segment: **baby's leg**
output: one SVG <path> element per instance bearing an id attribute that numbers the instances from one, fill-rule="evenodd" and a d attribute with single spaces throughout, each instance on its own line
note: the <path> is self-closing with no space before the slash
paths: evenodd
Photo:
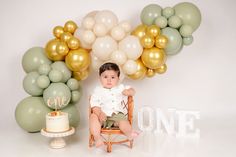
<path id="1" fill-rule="evenodd" d="M 104 145 L 104 143 L 100 134 L 101 129 L 101 125 L 97 115 L 95 114 L 91 114 L 90 119 L 90 131 L 93 136 L 94 136 L 95 142 L 96 147 L 100 147 L 100 146 Z"/>
<path id="2" fill-rule="evenodd" d="M 127 136 L 129 140 L 131 140 L 138 136 L 139 134 L 139 132 L 132 129 L 131 125 L 130 125 L 129 121 L 125 120 L 123 120 L 119 122 L 119 127 L 122 132 Z"/>

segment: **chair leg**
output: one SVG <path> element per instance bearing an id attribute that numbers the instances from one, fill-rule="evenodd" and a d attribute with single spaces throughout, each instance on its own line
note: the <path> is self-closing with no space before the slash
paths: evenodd
<path id="1" fill-rule="evenodd" d="M 107 141 L 107 151 L 109 154 L 112 150 L 112 144 L 111 139 L 111 135 L 109 133 Z"/>
<path id="2" fill-rule="evenodd" d="M 89 139 L 89 147 L 92 147 L 94 143 L 94 138 L 92 134 L 90 132 Z"/>
<path id="3" fill-rule="evenodd" d="M 130 148 L 134 147 L 133 146 L 133 140 L 130 140 Z"/>

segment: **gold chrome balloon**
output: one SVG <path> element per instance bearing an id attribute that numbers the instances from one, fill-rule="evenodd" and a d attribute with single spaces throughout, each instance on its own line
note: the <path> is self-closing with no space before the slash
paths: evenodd
<path id="1" fill-rule="evenodd" d="M 163 48 L 163 49 L 167 46 L 168 40 L 168 38 L 167 37 L 163 35 L 158 35 L 160 36 L 156 37 L 155 44 L 155 46 L 159 48 Z"/>
<path id="2" fill-rule="evenodd" d="M 64 26 L 64 31 L 66 32 L 70 32 L 72 35 L 78 27 L 76 23 L 73 21 L 67 21 Z"/>
<path id="3" fill-rule="evenodd" d="M 56 49 L 57 53 L 63 56 L 67 55 L 69 51 L 69 49 L 66 43 L 64 42 L 59 42 L 57 45 Z"/>
<path id="4" fill-rule="evenodd" d="M 65 33 L 64 32 L 64 30 L 62 26 L 56 26 L 55 28 L 54 26 L 53 33 L 56 38 L 60 38 L 61 34 Z"/>
<path id="5" fill-rule="evenodd" d="M 137 26 L 133 32 L 131 34 L 138 37 L 140 39 L 146 34 L 146 30 L 147 26 L 146 25 L 142 25 L 142 24 L 138 26 Z"/>
<path id="6" fill-rule="evenodd" d="M 156 37 L 160 35 L 160 28 L 156 25 L 150 25 L 152 26 L 148 26 L 146 32 L 146 34 L 153 36 L 151 37 Z"/>
<path id="7" fill-rule="evenodd" d="M 78 49 L 80 45 L 80 43 L 79 39 L 75 38 L 77 37 L 72 36 L 67 42 L 69 48 L 72 49 Z"/>
<path id="8" fill-rule="evenodd" d="M 149 49 L 144 49 L 144 50 L 141 56 L 141 59 L 145 66 L 151 69 L 155 69 L 158 68 L 165 63 L 166 59 L 166 55 L 164 51 L 164 50 L 154 47 Z"/>
<path id="9" fill-rule="evenodd" d="M 159 74 L 161 74 L 165 73 L 167 69 L 167 65 L 165 64 L 163 64 L 163 65 L 156 69 L 154 69 L 155 72 Z"/>
<path id="10" fill-rule="evenodd" d="M 90 63 L 90 59 L 91 61 L 89 53 L 85 49 L 79 48 L 81 49 L 73 50 L 69 51 L 69 52 L 66 57 L 65 60 L 65 62 L 68 68 L 73 71 L 82 71 L 86 70 L 89 67 Z"/>
<path id="11" fill-rule="evenodd" d="M 65 33 L 62 33 L 60 37 L 61 41 L 67 42 L 71 37 L 73 37 L 71 33 L 67 32 L 63 32 Z"/>
<path id="12" fill-rule="evenodd" d="M 138 60 L 136 60 L 137 65 L 137 69 L 136 73 L 132 74 L 133 75 L 128 75 L 129 78 L 130 76 L 130 78 L 135 80 L 139 79 L 143 79 L 145 77 L 147 69 L 143 63 L 139 58 Z"/>
<path id="13" fill-rule="evenodd" d="M 72 75 L 74 76 L 72 77 L 79 81 L 85 80 L 89 75 L 89 70 L 87 69 L 83 71 L 74 72 L 76 71 L 74 71 Z"/>
<path id="14" fill-rule="evenodd" d="M 155 41 L 153 37 L 149 35 L 145 35 L 141 38 L 141 42 L 140 40 L 142 46 L 145 48 L 150 48 L 154 46 Z"/>
<path id="15" fill-rule="evenodd" d="M 155 71 L 152 69 L 148 69 L 146 73 L 146 76 L 149 77 L 153 77 L 155 75 Z"/>
<path id="16" fill-rule="evenodd" d="M 50 40 L 46 45 L 45 50 L 47 56 L 50 60 L 57 61 L 64 60 L 64 56 L 58 53 L 57 50 L 57 46 L 60 42 L 60 40 L 58 39 L 54 39 Z"/>

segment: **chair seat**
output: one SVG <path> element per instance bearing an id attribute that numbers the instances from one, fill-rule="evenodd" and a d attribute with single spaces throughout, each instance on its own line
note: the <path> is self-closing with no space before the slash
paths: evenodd
<path id="1" fill-rule="evenodd" d="M 114 128 L 108 129 L 102 128 L 101 131 L 102 134 L 123 134 L 123 132 L 118 128 Z"/>

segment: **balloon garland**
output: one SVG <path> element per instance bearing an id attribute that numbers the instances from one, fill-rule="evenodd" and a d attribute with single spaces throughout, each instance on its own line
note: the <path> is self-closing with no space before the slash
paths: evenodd
<path id="1" fill-rule="evenodd" d="M 55 26 L 53 29 L 54 38 L 48 41 L 45 47 L 33 47 L 26 51 L 22 59 L 22 65 L 26 75 L 23 81 L 23 88 L 30 96 L 19 102 L 15 111 L 15 118 L 20 127 L 29 132 L 39 132 L 45 125 L 45 114 L 57 108 L 53 101 L 51 105 L 47 103 L 52 99 L 56 99 L 60 97 L 67 102 L 58 108 L 69 113 L 70 125 L 76 127 L 79 122 L 79 113 L 74 105 L 80 100 L 81 94 L 81 89 L 80 82 L 86 79 L 92 70 L 97 71 L 101 64 L 105 62 L 113 62 L 119 65 L 123 75 L 134 80 L 139 80 L 148 77 L 152 77 L 156 74 L 162 74 L 166 72 L 167 68 L 166 61 L 168 56 L 178 54 L 184 46 L 190 45 L 193 41 L 193 33 L 199 27 L 201 20 L 201 14 L 198 8 L 194 4 L 187 2 L 177 4 L 173 7 L 167 7 L 163 9 L 157 4 L 151 4 L 144 7 L 141 12 L 140 16 L 142 23 L 132 30 L 129 21 L 119 21 L 116 15 L 111 11 L 107 10 L 97 11 L 93 11 L 87 14 L 83 19 L 80 27 L 73 21 L 68 21 L 62 26 Z"/>

